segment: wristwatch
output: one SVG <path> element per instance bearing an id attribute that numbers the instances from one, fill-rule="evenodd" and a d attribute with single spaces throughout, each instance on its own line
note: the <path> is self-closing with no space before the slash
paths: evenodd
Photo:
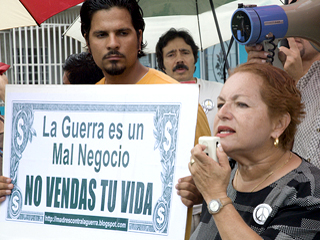
<path id="1" fill-rule="evenodd" d="M 231 204 L 232 202 L 232 200 L 228 197 L 224 197 L 226 198 L 218 199 L 214 199 L 210 201 L 207 207 L 208 207 L 208 210 L 211 215 L 218 213 L 222 208 L 228 204 Z"/>

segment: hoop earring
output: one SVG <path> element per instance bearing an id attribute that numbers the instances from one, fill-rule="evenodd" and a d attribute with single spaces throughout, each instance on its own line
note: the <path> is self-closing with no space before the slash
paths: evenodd
<path id="1" fill-rule="evenodd" d="M 278 148 L 279 142 L 279 140 L 277 136 L 274 141 L 274 145 L 277 149 Z"/>

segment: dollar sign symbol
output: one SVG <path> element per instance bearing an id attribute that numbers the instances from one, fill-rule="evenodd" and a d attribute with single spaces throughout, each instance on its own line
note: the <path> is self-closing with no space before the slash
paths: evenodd
<path id="1" fill-rule="evenodd" d="M 22 145 L 23 141 L 23 129 L 20 127 L 24 125 L 24 123 L 23 119 L 20 118 L 18 121 L 18 130 L 19 136 L 17 140 L 17 144 L 20 146 Z"/>
<path id="2" fill-rule="evenodd" d="M 18 196 L 14 196 L 12 201 L 13 203 L 12 210 L 15 212 L 18 210 L 19 206 L 18 202 L 19 200 Z"/>
<path id="3" fill-rule="evenodd" d="M 169 132 L 170 129 L 172 129 L 172 125 L 171 122 L 168 121 L 165 126 L 165 136 L 166 140 L 163 144 L 164 149 L 166 152 L 170 149 L 171 141 L 171 136 Z"/>
<path id="4" fill-rule="evenodd" d="M 159 225 L 163 223 L 164 221 L 164 214 L 163 216 L 164 208 L 162 207 L 158 209 L 158 214 L 159 218 L 157 218 L 157 222 Z"/>

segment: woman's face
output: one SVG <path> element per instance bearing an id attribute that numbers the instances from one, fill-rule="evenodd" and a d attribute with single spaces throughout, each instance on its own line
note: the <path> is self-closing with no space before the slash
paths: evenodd
<path id="1" fill-rule="evenodd" d="M 273 142 L 271 135 L 273 129 L 273 125 L 268 113 L 268 108 L 261 98 L 260 90 L 263 81 L 260 76 L 246 72 L 240 72 L 231 76 L 226 82 L 218 98 L 218 112 L 215 117 L 214 124 L 215 135 L 221 138 L 221 144 L 224 150 L 229 156 L 233 157 L 239 154 L 245 154 L 258 152 L 268 147 L 272 146 Z"/>

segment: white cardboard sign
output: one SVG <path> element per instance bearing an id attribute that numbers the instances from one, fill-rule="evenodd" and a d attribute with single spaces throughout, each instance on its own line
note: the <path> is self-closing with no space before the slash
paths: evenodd
<path id="1" fill-rule="evenodd" d="M 190 175 L 187 166 L 194 141 L 198 101 L 198 90 L 196 85 L 169 84 L 165 85 L 113 85 L 75 86 L 25 86 L 9 85 L 6 89 L 6 107 L 3 175 L 11 178 L 15 186 L 12 193 L 0 207 L 0 239 L 60 239 L 91 239 L 95 237 L 107 237 L 111 239 L 184 239 L 187 209 L 182 203 L 174 188 L 178 178 Z"/>

